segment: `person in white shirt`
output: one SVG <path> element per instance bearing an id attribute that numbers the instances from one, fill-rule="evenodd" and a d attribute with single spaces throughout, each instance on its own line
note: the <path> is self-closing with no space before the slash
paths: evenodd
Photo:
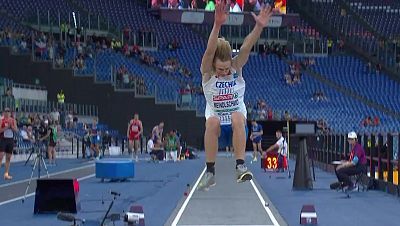
<path id="1" fill-rule="evenodd" d="M 154 142 L 160 144 L 162 143 L 163 133 L 164 122 L 160 122 L 159 124 L 153 127 L 152 131 L 152 135 L 151 139 L 154 141 L 152 142 L 156 141 Z"/>
<path id="2" fill-rule="evenodd" d="M 266 151 L 267 152 L 274 151 L 272 150 L 277 150 L 278 154 L 278 171 L 284 171 L 283 164 L 284 157 L 288 156 L 287 155 L 287 143 L 285 139 L 282 135 L 282 132 L 279 130 L 277 130 L 276 133 L 277 142 L 269 147 Z"/>
<path id="3" fill-rule="evenodd" d="M 243 12 L 242 11 L 239 5 L 236 1 L 237 0 L 231 0 L 230 7 L 230 12 L 237 13 Z"/>
<path id="4" fill-rule="evenodd" d="M 21 131 L 20 129 L 21 138 L 22 136 L 23 141 L 29 141 L 28 133 L 27 132 L 27 128 L 25 124 L 22 129 Z"/>
<path id="5" fill-rule="evenodd" d="M 154 143 L 152 139 L 149 139 L 147 143 L 147 153 L 149 154 L 153 151 L 154 147 Z"/>

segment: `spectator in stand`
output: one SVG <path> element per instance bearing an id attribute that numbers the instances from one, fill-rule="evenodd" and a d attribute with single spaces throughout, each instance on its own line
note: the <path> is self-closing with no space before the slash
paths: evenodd
<path id="1" fill-rule="evenodd" d="M 159 8 L 161 5 L 162 1 L 160 0 L 151 0 L 151 8 Z M 125 28 L 124 30 L 124 39 L 127 40 L 129 39 L 126 39 L 125 32 Z"/>
<path id="2" fill-rule="evenodd" d="M 27 126 L 25 124 L 21 130 L 20 129 L 20 134 L 24 142 L 29 142 L 29 138 L 27 130 Z"/>
<path id="3" fill-rule="evenodd" d="M 243 12 L 242 11 L 242 10 L 240 6 L 239 5 L 236 0 L 231 0 L 230 3 L 230 12 L 237 13 Z"/>
<path id="4" fill-rule="evenodd" d="M 376 66 L 376 73 L 379 74 L 382 69 L 382 66 L 379 62 Z"/>
<path id="5" fill-rule="evenodd" d="M 187 4 L 186 3 L 184 0 L 179 0 L 178 3 L 178 9 L 184 9 L 188 8 Z"/>
<path id="6" fill-rule="evenodd" d="M 285 73 L 284 78 L 286 82 L 287 85 L 293 85 L 292 78 L 290 74 L 289 73 Z"/>
<path id="7" fill-rule="evenodd" d="M 198 8 L 197 5 L 197 1 L 196 0 L 192 0 L 190 5 L 189 8 L 189 9 L 196 10 Z"/>
<path id="8" fill-rule="evenodd" d="M 168 0 L 168 8 L 173 9 L 177 9 L 178 7 L 178 0 Z"/>
<path id="9" fill-rule="evenodd" d="M 60 54 L 59 54 L 56 59 L 56 67 L 59 68 L 63 68 L 65 67 L 64 63 L 64 59 L 62 55 Z"/>
<path id="10" fill-rule="evenodd" d="M 273 112 L 272 108 L 268 108 L 267 116 L 268 120 L 272 120 L 273 118 Z"/>
<path id="11" fill-rule="evenodd" d="M 287 121 L 291 119 L 291 117 L 288 111 L 286 110 L 282 116 L 282 120 L 283 120 Z"/>
<path id="12" fill-rule="evenodd" d="M 3 95 L 1 100 L 2 102 L 2 106 L 11 107 L 9 106 L 14 106 L 15 100 L 14 96 L 12 92 L 12 88 L 10 87 L 8 87 L 6 91 Z"/>
<path id="13" fill-rule="evenodd" d="M 208 11 L 214 11 L 215 9 L 215 5 L 214 0 L 204 0 L 206 3 L 205 10 Z"/>
<path id="14" fill-rule="evenodd" d="M 35 137 L 34 135 L 32 126 L 28 126 L 27 128 L 27 132 L 28 140 L 33 143 L 35 141 Z"/>
<path id="15" fill-rule="evenodd" d="M 51 120 L 54 121 L 60 122 L 60 114 L 59 112 L 55 107 L 51 113 L 50 112 L 51 118 Z"/>
<path id="16" fill-rule="evenodd" d="M 377 116 L 375 116 L 374 119 L 374 123 L 372 123 L 376 126 L 379 126 L 380 124 L 380 118 Z"/>
<path id="17" fill-rule="evenodd" d="M 67 128 L 72 129 L 73 127 L 73 112 L 71 111 L 69 111 L 67 115 L 66 122 Z"/>
<path id="18" fill-rule="evenodd" d="M 76 129 L 77 127 L 78 121 L 78 117 L 76 112 L 74 112 L 73 115 L 73 128 Z"/>
<path id="19" fill-rule="evenodd" d="M 250 11 L 259 12 L 261 8 L 261 5 L 265 2 L 262 0 L 248 0 L 250 9 Z M 246 3 L 245 6 L 247 5 Z"/>

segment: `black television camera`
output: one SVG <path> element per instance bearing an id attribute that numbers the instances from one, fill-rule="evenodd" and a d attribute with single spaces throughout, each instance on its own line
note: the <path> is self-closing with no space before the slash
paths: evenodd
<path id="1" fill-rule="evenodd" d="M 43 121 L 39 124 L 41 125 L 35 125 L 33 128 L 33 134 L 35 138 L 35 144 L 36 146 L 41 148 L 47 144 L 47 140 L 41 140 L 41 138 L 45 137 L 47 134 L 49 129 L 45 121 Z"/>

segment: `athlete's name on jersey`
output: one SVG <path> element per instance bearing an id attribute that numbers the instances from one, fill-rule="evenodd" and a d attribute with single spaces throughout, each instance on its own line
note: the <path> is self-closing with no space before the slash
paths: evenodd
<path id="1" fill-rule="evenodd" d="M 235 86 L 236 86 L 236 80 L 232 80 L 234 81 L 220 82 L 216 82 L 216 88 L 222 89 L 227 88 L 231 88 Z"/>
<path id="2" fill-rule="evenodd" d="M 215 103 L 214 104 L 214 108 L 224 108 L 231 107 L 239 105 L 239 100 L 237 99 L 235 100 L 222 102 L 218 103 L 219 102 Z"/>
<path id="3" fill-rule="evenodd" d="M 238 93 L 233 93 L 235 94 L 231 94 L 219 95 L 213 96 L 213 101 L 224 101 L 231 100 L 238 97 Z"/>

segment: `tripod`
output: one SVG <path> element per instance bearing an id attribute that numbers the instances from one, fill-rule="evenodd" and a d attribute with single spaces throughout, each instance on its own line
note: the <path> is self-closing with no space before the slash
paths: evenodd
<path id="1" fill-rule="evenodd" d="M 49 175 L 47 167 L 44 159 L 42 154 L 42 150 L 45 145 L 44 144 L 40 144 L 33 148 L 31 155 L 34 151 L 36 152 L 36 156 L 34 160 L 34 164 L 32 169 L 30 179 L 25 192 L 24 197 L 22 200 L 23 204 L 24 202 L 31 183 L 36 166 L 38 166 L 38 179 L 40 179 L 41 172 L 41 165 L 43 164 L 47 174 L 48 179 L 49 177 Z"/>
<path id="2" fill-rule="evenodd" d="M 33 146 L 30 152 L 29 156 L 25 162 L 24 166 L 26 166 L 30 159 L 32 155 L 35 151 L 35 149 Z"/>
<path id="3" fill-rule="evenodd" d="M 106 224 L 104 224 L 112 207 L 114 203 L 115 199 L 116 201 L 117 196 L 120 196 L 121 194 L 117 192 L 113 191 L 110 191 L 110 194 L 113 195 L 113 199 L 111 203 L 110 203 L 108 208 L 104 216 L 100 225 L 100 226 L 104 226 Z"/>

